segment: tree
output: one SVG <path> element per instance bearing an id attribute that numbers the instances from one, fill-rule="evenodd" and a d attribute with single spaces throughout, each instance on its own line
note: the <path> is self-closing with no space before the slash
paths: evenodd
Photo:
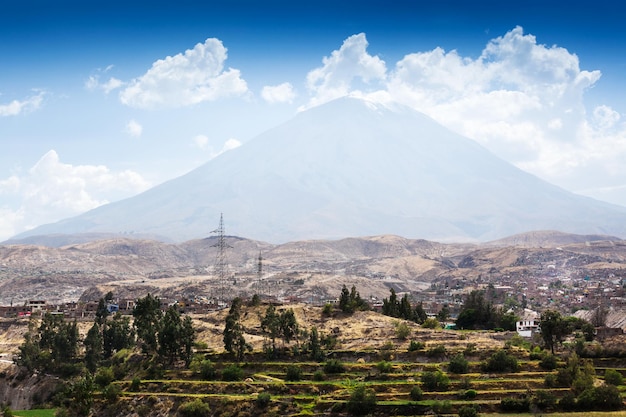
<path id="1" fill-rule="evenodd" d="M 343 285 L 342 288 L 340 297 L 339 304 L 340 309 L 344 312 L 351 312 L 349 311 L 350 305 L 350 294 L 348 289 L 347 289 L 346 285 Z"/>
<path id="2" fill-rule="evenodd" d="M 236 356 L 237 360 L 241 361 L 246 350 L 251 350 L 251 346 L 246 343 L 243 333 L 243 327 L 240 322 L 241 310 L 243 303 L 241 298 L 237 297 L 232 301 L 230 310 L 226 318 L 225 326 L 223 334 L 224 348 L 230 353 Z"/>
<path id="3" fill-rule="evenodd" d="M 347 286 L 343 285 L 340 297 L 339 304 L 340 309 L 344 312 L 351 314 L 358 310 L 367 310 L 368 308 L 367 303 L 361 298 L 359 293 L 354 285 L 352 287 L 350 291 L 348 291 Z"/>
<path id="4" fill-rule="evenodd" d="M 359 384 L 354 388 L 346 405 L 348 412 L 354 415 L 365 415 L 371 412 L 375 406 L 377 401 L 375 392 L 371 389 L 366 388 L 364 384 Z"/>
<path id="5" fill-rule="evenodd" d="M 261 328 L 265 336 L 271 340 L 271 349 L 272 355 L 276 353 L 276 346 L 275 341 L 280 335 L 280 318 L 276 311 L 274 305 L 270 304 L 267 308 L 264 316 L 261 321 Z"/>
<path id="6" fill-rule="evenodd" d="M 143 352 L 147 354 L 155 353 L 158 348 L 158 341 L 157 336 L 160 330 L 161 321 L 163 314 L 160 308 L 160 300 L 149 293 L 146 297 L 138 299 L 136 304 L 133 310 L 134 324 L 137 336 Z"/>
<path id="7" fill-rule="evenodd" d="M 167 310 L 164 316 L 160 331 L 158 335 L 158 343 L 159 341 L 158 351 L 159 355 L 164 359 L 168 360 L 171 365 L 177 358 L 182 357 L 183 333 L 182 323 L 179 311 L 175 306 L 171 306 Z"/>
<path id="8" fill-rule="evenodd" d="M 113 319 L 105 322 L 105 326 L 102 332 L 104 350 L 103 355 L 105 359 L 110 358 L 114 353 L 123 349 L 131 348 L 135 342 L 135 333 L 130 323 L 129 317 L 122 316 L 120 313 L 116 313 L 113 317 Z"/>
<path id="9" fill-rule="evenodd" d="M 85 364 L 87 368 L 91 373 L 95 373 L 99 363 L 103 357 L 103 340 L 100 327 L 97 321 L 96 321 L 88 332 L 83 343 L 85 347 Z"/>
<path id="10" fill-rule="evenodd" d="M 284 343 L 287 344 L 293 339 L 297 337 L 299 327 L 293 310 L 291 308 L 287 310 L 281 311 L 279 318 L 280 328 L 280 333 L 282 337 Z"/>
<path id="11" fill-rule="evenodd" d="M 551 352 L 553 355 L 556 345 L 560 344 L 567 335 L 571 333 L 571 328 L 566 320 L 564 320 L 560 313 L 554 310 L 546 310 L 541 316 L 541 335 L 545 345 Z"/>
<path id="12" fill-rule="evenodd" d="M 446 305 L 445 304 L 437 314 L 437 319 L 442 323 L 444 323 L 449 319 L 450 315 L 450 310 L 448 306 Z"/>
<path id="13" fill-rule="evenodd" d="M 106 319 L 109 314 L 109 311 L 107 307 L 107 304 L 104 298 L 100 298 L 98 304 L 95 314 L 96 319 L 96 323 L 97 323 L 101 326 L 105 323 Z"/>
<path id="14" fill-rule="evenodd" d="M 389 299 L 385 298 L 383 299 L 382 314 L 393 317 L 399 317 L 399 304 L 395 290 L 391 287 Z"/>

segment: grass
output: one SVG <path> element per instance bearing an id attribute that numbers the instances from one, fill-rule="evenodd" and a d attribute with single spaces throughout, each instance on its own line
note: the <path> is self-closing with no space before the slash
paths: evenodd
<path id="1" fill-rule="evenodd" d="M 626 411 L 617 411 L 613 412 L 570 412 L 566 413 L 562 412 L 549 413 L 549 417 L 626 417 Z M 531 413 L 479 413 L 483 417 L 496 417 L 500 416 L 505 417 L 528 417 L 534 415 Z"/>
<path id="2" fill-rule="evenodd" d="M 12 412 L 15 417 L 54 417 L 56 409 L 34 409 L 30 410 L 25 410 L 19 411 L 13 410 Z"/>

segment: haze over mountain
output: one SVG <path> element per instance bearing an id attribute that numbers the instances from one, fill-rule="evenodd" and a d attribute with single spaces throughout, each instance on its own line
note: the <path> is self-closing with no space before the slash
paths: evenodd
<path id="1" fill-rule="evenodd" d="M 223 212 L 227 234 L 276 243 L 297 240 L 388 234 L 442 241 L 486 241 L 532 230 L 553 230 L 583 234 L 597 233 L 626 237 L 626 208 L 576 195 L 539 179 L 498 158 L 475 142 L 450 131 L 426 116 L 404 106 L 375 104 L 361 99 L 344 98 L 301 112 L 289 121 L 218 157 L 185 175 L 162 184 L 134 197 L 99 207 L 84 214 L 20 234 L 15 239 L 47 234 L 112 233 L 162 236 L 177 241 L 208 236 L 216 227 Z"/>

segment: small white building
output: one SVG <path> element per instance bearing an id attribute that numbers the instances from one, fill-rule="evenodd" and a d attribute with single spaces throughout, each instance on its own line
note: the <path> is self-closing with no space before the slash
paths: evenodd
<path id="1" fill-rule="evenodd" d="M 516 330 L 519 335 L 523 337 L 531 338 L 533 334 L 540 331 L 540 317 L 538 313 L 534 311 L 529 309 L 525 309 L 523 315 L 520 320 L 516 324 Z"/>

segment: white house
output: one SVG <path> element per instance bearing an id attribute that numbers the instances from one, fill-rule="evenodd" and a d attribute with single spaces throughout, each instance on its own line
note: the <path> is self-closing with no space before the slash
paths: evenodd
<path id="1" fill-rule="evenodd" d="M 516 331 L 520 336 L 529 338 L 532 337 L 533 333 L 536 333 L 540 331 L 540 317 L 538 313 L 534 311 L 529 309 L 525 309 L 523 315 L 520 320 L 516 324 Z"/>

